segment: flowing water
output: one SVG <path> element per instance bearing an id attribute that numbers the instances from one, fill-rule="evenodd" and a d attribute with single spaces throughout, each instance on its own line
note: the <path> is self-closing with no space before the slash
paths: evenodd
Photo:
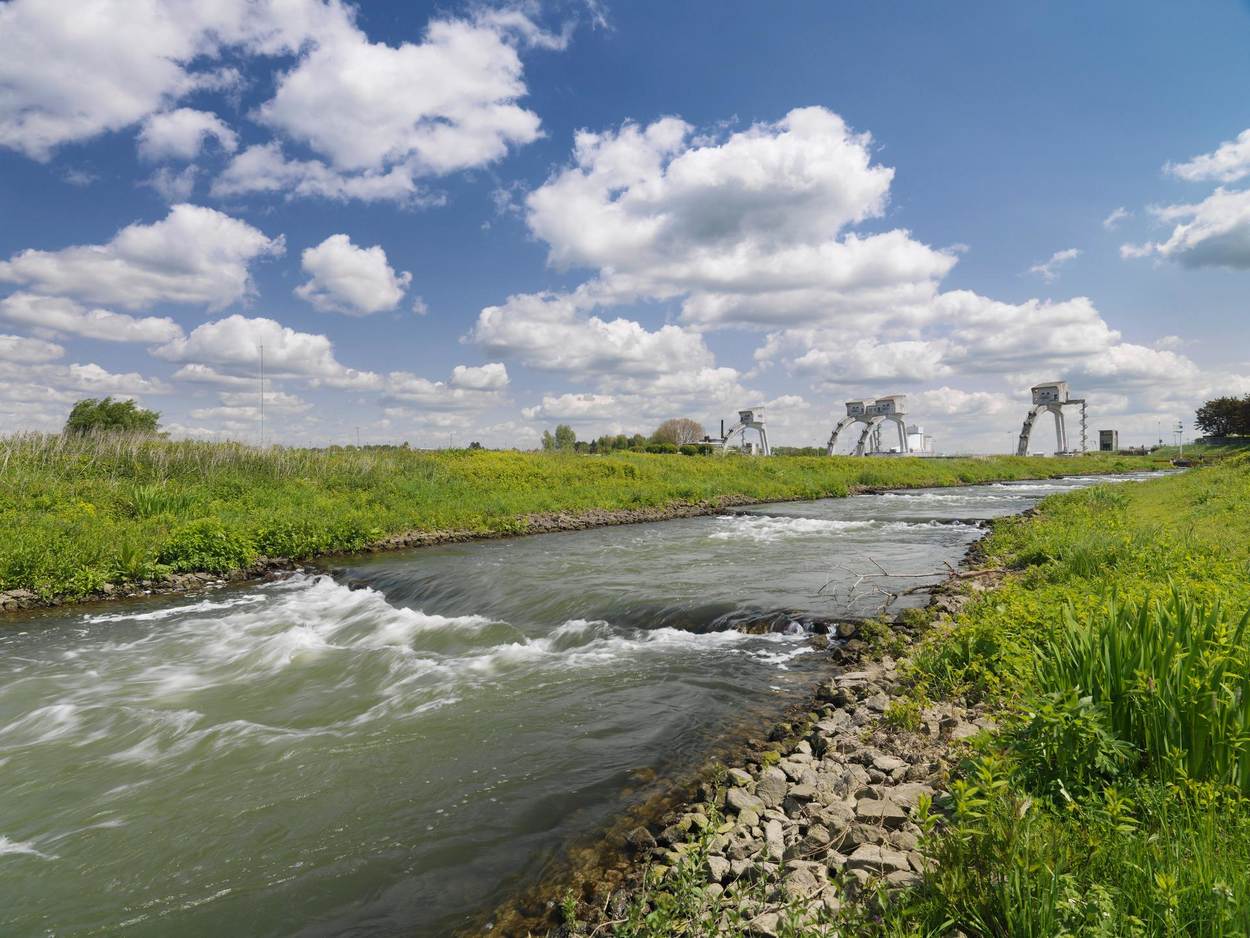
<path id="1" fill-rule="evenodd" d="M 601 828 L 648 790 L 640 780 L 693 768 L 720 733 L 811 684 L 818 661 L 805 634 L 810 623 L 874 613 L 883 599 L 869 584 L 909 588 L 957 563 L 982 532 L 976 521 L 1024 510 L 1042 496 L 1103 480 L 1081 479 L 944 489 L 757 506 L 733 515 L 453 545 L 355 559 L 336 573 L 220 590 L 192 599 L 157 599 L 0 623 L 0 936 L 358 936 L 447 934 L 533 880 L 570 840 Z M 910 576 L 854 583 L 861 574 L 881 571 Z"/>

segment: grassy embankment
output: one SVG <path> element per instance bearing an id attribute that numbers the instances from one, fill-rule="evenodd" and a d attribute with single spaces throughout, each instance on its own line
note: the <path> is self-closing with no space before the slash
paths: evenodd
<path id="1" fill-rule="evenodd" d="M 956 460 L 787 457 L 761 459 L 633 454 L 590 456 L 464 450 L 427 452 L 395 448 L 299 450 L 119 437 L 75 438 L 30 435 L 0 439 L 0 590 L 29 589 L 45 597 L 82 597 L 108 584 L 160 578 L 172 572 L 226 572 L 244 567 L 259 556 L 305 559 L 321 554 L 362 549 L 389 535 L 411 531 L 467 531 L 485 535 L 525 531 L 526 516 L 540 513 L 644 508 L 738 497 L 763 500 L 846 495 L 857 487 L 941 485 L 1144 468 L 1156 464 L 1145 458 L 1089 456 L 1065 459 L 1000 457 Z"/>
<path id="2" fill-rule="evenodd" d="M 1100 487 L 1046 500 L 1035 517 L 1001 521 L 986 545 L 985 563 L 1011 570 L 1004 584 L 968 605 L 952 629 L 931 632 L 912 658 L 918 698 L 962 697 L 996 707 L 1002 730 L 982 744 L 954 788 L 954 824 L 929 847 L 942 864 L 924 889 L 871 930 L 890 935 L 947 934 L 957 928 L 970 935 L 1213 936 L 1250 935 L 1250 542 L 1250 455 L 1182 475 L 1119 487 Z"/>

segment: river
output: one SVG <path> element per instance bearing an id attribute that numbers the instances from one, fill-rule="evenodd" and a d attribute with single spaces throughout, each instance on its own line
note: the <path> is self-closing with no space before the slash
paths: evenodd
<path id="1" fill-rule="evenodd" d="M 1041 497 L 1104 479 L 1075 478 L 753 506 L 736 514 L 427 548 L 351 559 L 331 574 L 40 615 L 0 622 L 0 934 L 7 936 L 444 936 L 534 881 L 571 841 L 594 831 L 658 788 L 646 781 L 690 771 L 729 729 L 808 688 L 820 663 L 806 632 L 812 622 L 873 614 L 883 598 L 858 576 L 873 571 L 941 576 L 984 531 L 974 522 L 1024 510 Z M 879 585 L 912 586 L 923 580 L 907 578 Z"/>

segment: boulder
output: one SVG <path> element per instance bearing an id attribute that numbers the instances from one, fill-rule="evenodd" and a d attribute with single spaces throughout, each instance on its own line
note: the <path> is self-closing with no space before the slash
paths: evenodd
<path id="1" fill-rule="evenodd" d="M 754 810 L 757 814 L 763 810 L 765 806 L 763 801 L 755 795 L 751 794 L 744 789 L 736 786 L 729 789 L 726 794 L 726 802 L 729 807 L 739 813 L 745 810 Z"/>
<path id="2" fill-rule="evenodd" d="M 894 871 L 907 871 L 911 869 L 907 854 L 899 851 L 873 844 L 864 843 L 858 846 L 847 860 L 847 868 L 858 869 L 887 874 Z"/>
<path id="3" fill-rule="evenodd" d="M 789 786 L 789 781 L 783 771 L 776 767 L 770 766 L 762 771 L 756 785 L 756 796 L 766 807 L 776 807 L 782 804 Z"/>

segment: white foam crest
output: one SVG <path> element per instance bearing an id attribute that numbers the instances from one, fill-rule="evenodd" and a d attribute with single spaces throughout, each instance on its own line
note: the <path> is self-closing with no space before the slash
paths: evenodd
<path id="1" fill-rule="evenodd" d="M 78 705 L 71 703 L 58 703 L 35 709 L 0 729 L 0 744 L 7 748 L 12 748 L 37 745 L 69 737 L 77 731 L 81 723 Z"/>
<path id="2" fill-rule="evenodd" d="M 54 860 L 58 857 L 39 851 L 33 842 L 27 841 L 15 841 L 4 835 L 0 835 L 0 857 L 7 855 L 26 855 L 45 860 Z"/>
<path id="3" fill-rule="evenodd" d="M 723 529 L 708 535 L 713 540 L 749 540 L 759 542 L 770 542 L 785 538 L 827 535 L 849 530 L 871 528 L 875 522 L 863 520 L 842 520 L 801 517 L 759 515 L 745 515 L 725 516 L 717 519 Z"/>
<path id="4" fill-rule="evenodd" d="M 712 533 L 709 537 L 716 540 L 748 540 L 765 543 L 792 537 L 805 537 L 838 534 L 846 531 L 877 530 L 890 532 L 929 531 L 959 526 L 940 521 L 911 522 L 907 521 L 886 521 L 878 519 L 854 520 L 822 519 L 797 516 L 740 515 L 721 519 L 721 523 L 733 523 L 732 527 Z"/>
<path id="5" fill-rule="evenodd" d="M 143 613 L 131 613 L 127 612 L 84 616 L 81 621 L 85 623 L 103 623 L 125 621 L 156 621 L 170 618 L 219 611 L 264 602 L 265 596 L 257 594 L 248 594 L 218 601 L 206 600 L 196 603 L 179 605 Z"/>

